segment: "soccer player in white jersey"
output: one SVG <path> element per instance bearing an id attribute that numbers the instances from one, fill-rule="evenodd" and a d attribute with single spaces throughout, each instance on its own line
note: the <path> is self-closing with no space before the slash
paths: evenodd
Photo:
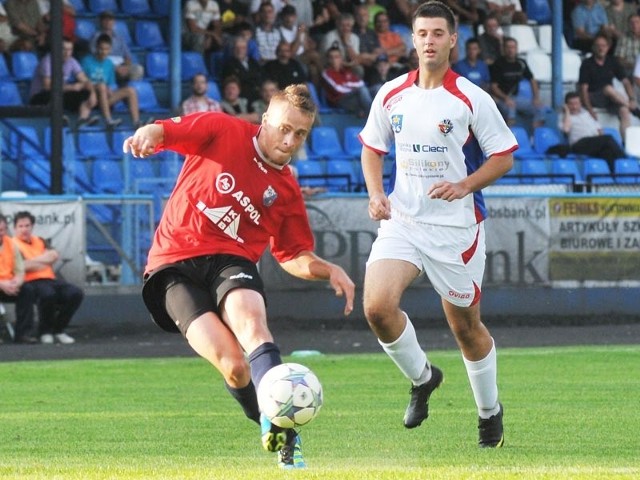
<path id="1" fill-rule="evenodd" d="M 480 298 L 485 259 L 485 240 L 483 222 L 486 212 L 481 191 L 512 168 L 513 152 L 519 146 L 488 93 L 450 70 L 449 55 L 457 40 L 453 12 L 440 1 L 429 1 L 419 6 L 413 17 L 413 43 L 419 58 L 419 68 L 384 84 L 374 99 L 367 122 L 360 135 L 363 144 L 362 165 L 369 196 L 368 212 L 371 218 L 380 221 L 380 227 L 368 259 L 364 284 L 364 309 L 367 320 L 382 347 L 412 384 L 410 401 L 404 417 L 405 428 L 417 428 L 428 416 L 429 397 L 443 381 L 443 372 L 430 363 L 420 346 L 412 323 L 400 306 L 403 291 L 424 271 L 441 298 L 447 321 L 461 351 L 479 414 L 479 446 L 500 447 L 503 443 L 502 406 L 498 397 L 496 352 L 493 339 L 480 318 Z M 383 156 L 390 151 L 394 141 L 396 150 L 395 171 L 386 195 L 383 185 Z"/>

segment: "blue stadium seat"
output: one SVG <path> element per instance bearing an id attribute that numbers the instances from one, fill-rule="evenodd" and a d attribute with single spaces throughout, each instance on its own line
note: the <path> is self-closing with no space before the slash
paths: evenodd
<path id="1" fill-rule="evenodd" d="M 403 23 L 394 23 L 389 26 L 390 30 L 400 35 L 402 38 L 409 52 L 413 47 L 412 36 L 412 32 L 411 28 L 407 25 Z"/>
<path id="2" fill-rule="evenodd" d="M 77 148 L 79 156 L 86 158 L 96 158 L 109 157 L 113 158 L 115 156 L 109 143 L 106 132 L 104 129 L 97 127 L 87 127 L 80 129 L 77 133 Z"/>
<path id="3" fill-rule="evenodd" d="M 171 0 L 151 0 L 152 9 L 155 14 L 162 16 L 168 16 L 170 12 L 170 6 Z"/>
<path id="4" fill-rule="evenodd" d="M 514 161 L 512 168 L 504 175 L 498 179 L 493 183 L 496 185 L 516 185 L 521 183 L 519 175 L 519 171 L 520 163 L 519 161 Z"/>
<path id="5" fill-rule="evenodd" d="M 148 0 L 120 0 L 121 4 L 121 10 L 123 14 L 129 15 L 134 17 L 145 16 L 153 13 Z"/>
<path id="6" fill-rule="evenodd" d="M 561 132 L 557 128 L 541 126 L 534 129 L 533 136 L 533 147 L 536 153 L 543 155 L 552 146 L 567 144 Z"/>
<path id="7" fill-rule="evenodd" d="M 317 126 L 312 128 L 311 135 L 311 148 L 312 154 L 322 158 L 341 159 L 350 158 L 344 151 L 336 128 L 332 126 Z"/>
<path id="8" fill-rule="evenodd" d="M 76 14 L 78 14 L 86 12 L 87 10 L 84 0 L 70 0 L 71 5 L 74 7 Z"/>
<path id="9" fill-rule="evenodd" d="M 24 51 L 16 51 L 11 54 L 13 74 L 17 81 L 27 80 L 31 80 L 33 77 L 39 61 L 37 56 L 34 52 Z"/>
<path id="10" fill-rule="evenodd" d="M 208 80 L 208 88 L 207 93 L 209 97 L 219 102 L 221 101 L 222 97 L 218 83 L 212 80 Z"/>
<path id="11" fill-rule="evenodd" d="M 11 80 L 0 80 L 0 106 L 19 106 L 24 104 L 21 97 L 20 92 L 16 83 Z"/>
<path id="12" fill-rule="evenodd" d="M 551 162 L 551 175 L 563 175 L 566 177 L 556 177 L 553 179 L 554 183 L 568 184 L 573 183 L 580 184 L 578 183 L 583 183 L 583 178 L 577 161 L 572 158 L 554 158 Z M 565 176 L 570 175 L 572 178 Z"/>
<path id="13" fill-rule="evenodd" d="M 223 67 L 225 57 L 225 53 L 222 51 L 217 51 L 211 53 L 209 57 L 209 63 L 208 61 L 209 68 L 208 70 L 212 79 L 219 82 L 222 80 L 221 75 Z"/>
<path id="14" fill-rule="evenodd" d="M 610 184 L 614 182 L 609 166 L 606 160 L 599 158 L 585 158 L 583 164 L 583 176 L 587 183 L 594 184 Z"/>
<path id="15" fill-rule="evenodd" d="M 119 156 L 123 155 L 123 144 L 125 139 L 133 135 L 134 131 L 127 129 L 115 129 L 112 133 L 111 144 L 112 150 L 115 155 Z"/>
<path id="16" fill-rule="evenodd" d="M 525 159 L 519 160 L 520 166 L 521 183 L 526 184 L 548 184 L 552 182 L 549 176 L 548 177 L 549 172 L 545 161 L 538 159 Z M 526 175 L 535 175 L 532 177 L 526 177 Z"/>
<path id="17" fill-rule="evenodd" d="M 208 77 L 208 70 L 204 61 L 204 57 L 201 53 L 192 51 L 183 51 L 181 54 L 181 77 L 182 81 L 188 81 L 192 79 L 195 74 L 202 74 Z"/>
<path id="18" fill-rule="evenodd" d="M 89 193 L 95 193 L 93 186 L 88 174 L 86 163 L 77 159 L 70 161 L 65 161 L 64 168 L 65 166 L 65 189 L 66 193 L 78 193 L 82 194 Z"/>
<path id="19" fill-rule="evenodd" d="M 385 189 L 388 194 L 393 184 L 395 181 L 395 161 L 391 160 L 385 159 L 383 163 L 383 184 Z"/>
<path id="20" fill-rule="evenodd" d="M 75 33 L 78 38 L 85 40 L 90 40 L 96 32 L 97 28 L 96 23 L 92 19 L 86 18 L 76 18 Z"/>
<path id="21" fill-rule="evenodd" d="M 104 193 L 122 193 L 124 189 L 124 180 L 120 162 L 113 159 L 105 158 L 96 158 L 93 163 L 91 179 L 94 187 L 97 192 Z"/>
<path id="22" fill-rule="evenodd" d="M 296 168 L 298 176 L 298 181 L 301 186 L 312 187 L 326 187 L 326 175 L 324 162 L 311 161 L 307 160 L 304 160 L 295 162 L 294 167 Z"/>
<path id="23" fill-rule="evenodd" d="M 129 160 L 130 172 L 130 179 L 135 192 L 138 193 L 154 193 L 159 188 L 159 184 L 150 182 L 145 182 L 144 179 L 153 179 L 157 178 L 153 166 L 152 160 L 149 158 L 135 158 L 131 157 Z"/>
<path id="24" fill-rule="evenodd" d="M 636 158 L 617 158 L 614 163 L 614 171 L 616 183 L 636 183 L 640 182 L 640 161 Z"/>
<path id="25" fill-rule="evenodd" d="M 515 125 L 510 128 L 516 139 L 518 143 L 519 147 L 514 153 L 514 158 L 522 158 L 534 156 L 538 156 L 534 150 L 532 146 L 528 131 L 524 127 Z"/>
<path id="26" fill-rule="evenodd" d="M 134 31 L 135 42 L 138 47 L 149 50 L 166 50 L 168 47 L 161 31 L 160 26 L 157 21 L 147 20 L 137 20 L 135 23 L 135 33 Z"/>
<path id="27" fill-rule="evenodd" d="M 169 54 L 165 51 L 152 51 L 146 53 L 145 60 L 145 72 L 148 79 L 154 80 L 167 81 L 169 77 Z"/>
<path id="28" fill-rule="evenodd" d="M 95 14 L 99 14 L 105 11 L 110 11 L 115 14 L 120 13 L 117 1 L 115 0 L 88 0 L 88 10 Z"/>
<path id="29" fill-rule="evenodd" d="M 359 179 L 353 167 L 353 162 L 349 159 L 337 159 L 331 158 L 326 161 L 327 183 L 327 187 L 329 191 L 338 192 L 351 192 L 355 191 L 355 187 L 359 184 Z"/>
<path id="30" fill-rule="evenodd" d="M 322 114 L 323 113 L 332 113 L 334 110 L 325 103 L 323 99 L 319 96 L 318 92 L 315 86 L 312 82 L 307 82 L 307 86 L 309 90 L 311 97 L 318 108 L 318 113 Z"/>
<path id="31" fill-rule="evenodd" d="M 116 20 L 114 25 L 114 29 L 118 37 L 122 38 L 126 45 L 133 47 L 134 43 L 128 26 L 126 20 Z"/>
<path id="32" fill-rule="evenodd" d="M 162 152 L 156 155 L 159 159 L 159 173 L 161 178 L 164 179 L 162 186 L 167 194 L 171 191 L 182 168 L 183 160 L 179 155 L 172 152 Z"/>
<path id="33" fill-rule="evenodd" d="M 42 156 L 46 153 L 42 147 L 40 138 L 36 127 L 28 125 L 21 125 L 16 127 L 16 131 L 11 131 L 9 135 L 8 152 L 11 157 L 17 159 L 21 159 L 31 157 L 38 157 Z"/>
<path id="34" fill-rule="evenodd" d="M 43 156 L 31 156 L 22 159 L 22 187 L 20 188 L 30 193 L 48 193 L 51 178 L 50 167 L 50 162 Z"/>
<path id="35" fill-rule="evenodd" d="M 360 159 L 361 155 L 362 148 L 362 144 L 358 138 L 359 134 L 363 127 L 357 126 L 348 126 L 344 128 L 344 149 L 347 154 L 359 159 Z"/>
<path id="36" fill-rule="evenodd" d="M 613 137 L 621 148 L 625 149 L 624 148 L 622 137 L 619 129 L 614 127 L 606 126 L 602 128 L 602 132 L 603 134 L 607 134 Z"/>
<path id="37" fill-rule="evenodd" d="M 552 21 L 552 11 L 550 5 L 550 0 L 526 0 L 526 11 L 528 19 L 536 22 L 539 24 L 550 24 Z"/>
<path id="38" fill-rule="evenodd" d="M 473 31 L 473 27 L 469 24 L 463 24 L 458 24 L 458 37 L 457 41 L 458 53 L 458 60 L 464 60 L 466 57 L 466 41 L 471 38 L 475 36 Z M 409 50 L 413 48 L 412 44 L 409 48 Z M 408 36 L 411 37 L 411 35 Z"/>
<path id="39" fill-rule="evenodd" d="M 129 85 L 135 88 L 138 95 L 139 107 L 142 112 L 149 113 L 168 113 L 170 110 L 159 105 L 155 92 L 152 86 L 148 81 L 142 80 L 129 82 Z"/>

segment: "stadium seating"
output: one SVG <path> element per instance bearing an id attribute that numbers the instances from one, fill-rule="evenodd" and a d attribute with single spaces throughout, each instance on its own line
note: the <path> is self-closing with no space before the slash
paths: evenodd
<path id="1" fill-rule="evenodd" d="M 208 70 L 205 64 L 203 55 L 201 53 L 192 51 L 181 52 L 181 79 L 184 81 L 189 81 L 197 74 L 204 74 L 205 76 L 208 74 Z"/>
<path id="2" fill-rule="evenodd" d="M 30 193 L 48 193 L 51 177 L 49 160 L 42 156 L 30 156 L 22 159 L 22 184 L 21 188 Z"/>
<path id="3" fill-rule="evenodd" d="M 86 12 L 87 10 L 84 0 L 70 0 L 71 5 L 74 7 L 76 14 L 80 14 Z"/>
<path id="4" fill-rule="evenodd" d="M 516 185 L 521 183 L 520 180 L 519 173 L 520 161 L 515 161 L 512 168 L 504 175 L 496 180 L 494 183 L 496 185 Z"/>
<path id="5" fill-rule="evenodd" d="M 576 160 L 572 158 L 568 158 L 564 159 L 560 158 L 556 158 L 551 161 L 551 174 L 558 176 L 554 178 L 554 183 L 558 183 L 567 184 L 571 183 L 578 184 L 583 183 L 583 178 Z"/>
<path id="6" fill-rule="evenodd" d="M 142 80 L 138 80 L 128 83 L 137 90 L 140 111 L 147 113 L 168 113 L 170 110 L 159 105 L 155 92 L 152 86 L 148 81 Z"/>
<path id="7" fill-rule="evenodd" d="M 14 81 L 10 80 L 0 80 L 0 106 L 17 106 L 24 105 L 18 87 Z"/>
<path id="8" fill-rule="evenodd" d="M 540 83 L 550 83 L 552 80 L 552 64 L 551 57 L 546 53 L 540 50 L 533 50 L 528 52 L 525 57 L 528 65 L 530 69 L 534 74 L 535 79 Z"/>
<path id="9" fill-rule="evenodd" d="M 615 179 L 617 183 L 636 183 L 640 182 L 640 161 L 636 158 L 619 158 L 615 160 L 614 169 Z"/>
<path id="10" fill-rule="evenodd" d="M 610 127 L 602 127 L 602 132 L 603 134 L 607 134 L 613 137 L 621 148 L 623 148 L 624 147 L 621 134 L 619 129 L 618 128 Z"/>
<path id="11" fill-rule="evenodd" d="M 208 80 L 208 88 L 207 93 L 209 97 L 217 101 L 221 101 L 222 97 L 218 83 L 212 80 Z"/>
<path id="12" fill-rule="evenodd" d="M 144 182 L 145 178 L 151 180 L 157 178 L 153 166 L 152 160 L 149 158 L 133 158 L 132 155 L 129 159 L 129 177 L 135 193 L 154 193 L 160 186 L 151 182 Z"/>
<path id="13" fill-rule="evenodd" d="M 518 52 L 520 56 L 531 51 L 542 51 L 537 39 L 536 34 L 532 26 L 528 25 L 524 25 L 512 24 L 513 25 L 502 26 L 506 36 L 512 37 L 518 42 Z"/>
<path id="14" fill-rule="evenodd" d="M 130 49 L 134 46 L 134 42 L 126 20 L 121 20 L 116 20 L 114 25 L 114 29 L 116 33 L 130 48 Z"/>
<path id="15" fill-rule="evenodd" d="M 13 76 L 6 62 L 5 57 L 4 55 L 0 55 L 0 79 L 3 80 L 12 80 Z"/>
<path id="16" fill-rule="evenodd" d="M 87 159 L 94 158 L 115 157 L 115 155 L 108 140 L 106 132 L 104 129 L 97 127 L 87 127 L 85 128 L 81 128 L 77 133 L 77 150 L 80 157 Z"/>
<path id="17" fill-rule="evenodd" d="M 536 159 L 526 159 L 520 160 L 520 167 L 521 183 L 526 184 L 547 184 L 551 183 L 546 163 L 544 160 Z"/>
<path id="18" fill-rule="evenodd" d="M 38 58 L 36 53 L 27 51 L 16 51 L 11 54 L 13 75 L 17 81 L 31 80 L 33 77 L 38 64 Z"/>
<path id="19" fill-rule="evenodd" d="M 115 0 L 87 0 L 88 6 L 88 10 L 93 13 L 97 15 L 105 11 L 110 11 L 115 14 L 120 13 L 117 1 Z"/>
<path id="20" fill-rule="evenodd" d="M 294 167 L 297 169 L 298 181 L 301 186 L 312 187 L 326 187 L 326 175 L 324 162 L 303 160 L 295 162 Z"/>
<path id="21" fill-rule="evenodd" d="M 536 127 L 533 132 L 533 147 L 536 153 L 541 154 L 545 154 L 548 149 L 553 146 L 565 144 L 565 140 L 562 134 L 558 129 L 550 127 L 540 126 L 542 127 Z"/>
<path id="22" fill-rule="evenodd" d="M 389 26 L 390 30 L 400 35 L 402 38 L 407 48 L 407 52 L 414 48 L 412 40 L 412 33 L 411 28 L 407 25 L 403 23 L 394 23 Z"/>
<path id="23" fill-rule="evenodd" d="M 526 5 L 526 11 L 528 19 L 536 22 L 539 24 L 550 24 L 552 21 L 552 11 L 550 5 L 550 0 L 527 0 Z"/>
<path id="24" fill-rule="evenodd" d="M 588 184 L 609 184 L 614 182 L 610 169 L 606 160 L 599 158 L 585 158 L 583 164 L 583 176 Z"/>
<path id="25" fill-rule="evenodd" d="M 332 113 L 333 109 L 327 105 L 319 95 L 317 90 L 315 86 L 312 82 L 307 82 L 307 86 L 309 90 L 311 96 L 314 102 L 318 108 L 318 113 L 322 114 L 325 113 Z"/>
<path id="26" fill-rule="evenodd" d="M 217 51 L 211 53 L 209 57 L 208 66 L 208 70 L 211 78 L 219 83 L 222 79 L 221 76 L 225 55 L 224 51 Z"/>
<path id="27" fill-rule="evenodd" d="M 528 131 L 524 127 L 515 125 L 510 128 L 516 139 L 518 143 L 519 147 L 514 153 L 514 158 L 521 158 L 535 156 L 539 156 L 534 150 L 532 146 Z"/>
<path id="28" fill-rule="evenodd" d="M 124 178 L 120 162 L 113 159 L 101 157 L 102 158 L 96 158 L 93 163 L 91 180 L 96 191 L 100 193 L 122 193 L 124 189 Z"/>
<path id="29" fill-rule="evenodd" d="M 361 155 L 362 145 L 358 137 L 359 134 L 363 127 L 357 126 L 348 126 L 344 128 L 344 150 L 347 154 L 356 158 L 360 159 Z"/>
<path id="30" fill-rule="evenodd" d="M 458 60 L 464 60 L 466 57 L 466 41 L 471 38 L 475 36 L 473 31 L 473 27 L 468 24 L 458 24 L 458 37 L 457 41 L 458 53 Z M 413 45 L 408 47 L 409 51 L 413 49 Z"/>
<path id="31" fill-rule="evenodd" d="M 135 17 L 143 16 L 147 16 L 154 13 L 152 10 L 148 0 L 120 0 L 122 13 L 128 15 Z"/>
<path id="32" fill-rule="evenodd" d="M 171 0 L 151 0 L 151 4 L 153 12 L 158 15 L 165 17 L 169 15 L 170 11 L 170 6 Z"/>
<path id="33" fill-rule="evenodd" d="M 137 20 L 135 23 L 135 29 L 134 36 L 136 45 L 141 48 L 148 50 L 167 50 L 168 48 L 167 44 L 163 36 L 158 22 L 150 20 Z"/>
<path id="34" fill-rule="evenodd" d="M 96 22 L 91 19 L 87 18 L 76 18 L 75 33 L 78 38 L 89 41 L 93 36 L 97 30 Z"/>
<path id="35" fill-rule="evenodd" d="M 336 192 L 353 192 L 358 184 L 359 183 L 357 175 L 353 167 L 353 162 L 349 159 L 335 159 L 331 158 L 326 162 L 327 182 L 327 187 L 329 191 Z"/>
<path id="36" fill-rule="evenodd" d="M 125 129 L 117 129 L 112 132 L 111 143 L 112 150 L 114 154 L 118 156 L 122 156 L 124 150 L 122 150 L 125 139 L 134 134 L 133 130 Z"/>
<path id="37" fill-rule="evenodd" d="M 311 135 L 311 148 L 312 154 L 324 159 L 344 159 L 349 157 L 344 151 L 340 140 L 336 128 L 332 126 L 317 126 L 312 128 Z"/>
<path id="38" fill-rule="evenodd" d="M 145 56 L 145 69 L 146 77 L 151 80 L 167 81 L 169 77 L 169 54 L 165 51 L 150 51 Z"/>

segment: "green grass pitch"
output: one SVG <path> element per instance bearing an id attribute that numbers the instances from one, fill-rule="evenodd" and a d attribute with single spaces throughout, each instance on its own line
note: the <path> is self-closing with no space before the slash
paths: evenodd
<path id="1" fill-rule="evenodd" d="M 328 355 L 301 359 L 286 357 L 312 368 L 324 385 L 325 404 L 317 419 L 302 430 L 303 448 L 308 470 L 281 472 L 276 466 L 276 455 L 261 451 L 258 426 L 246 420 L 226 392 L 219 375 L 200 358 L 108 360 L 0 363 L 0 478 L 21 479 L 341 479 L 640 479 L 640 346 L 499 349 L 499 388 L 505 411 L 505 447 L 490 451 L 477 448 L 477 419 L 473 399 L 458 351 L 430 351 L 430 358 L 445 371 L 445 383 L 432 396 L 430 417 L 419 429 L 405 430 L 401 422 L 410 387 L 388 358 L 381 354 L 355 355 Z"/>

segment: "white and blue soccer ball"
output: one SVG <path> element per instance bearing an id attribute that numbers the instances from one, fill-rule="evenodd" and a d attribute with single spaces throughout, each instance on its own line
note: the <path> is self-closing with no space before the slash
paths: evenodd
<path id="1" fill-rule="evenodd" d="M 284 363 L 274 367 L 267 372 L 260 382 L 257 393 L 260 411 L 274 424 L 282 428 L 298 428 L 311 422 L 317 415 L 323 405 L 323 393 L 321 384 L 316 375 L 308 367 L 295 363 Z"/>

